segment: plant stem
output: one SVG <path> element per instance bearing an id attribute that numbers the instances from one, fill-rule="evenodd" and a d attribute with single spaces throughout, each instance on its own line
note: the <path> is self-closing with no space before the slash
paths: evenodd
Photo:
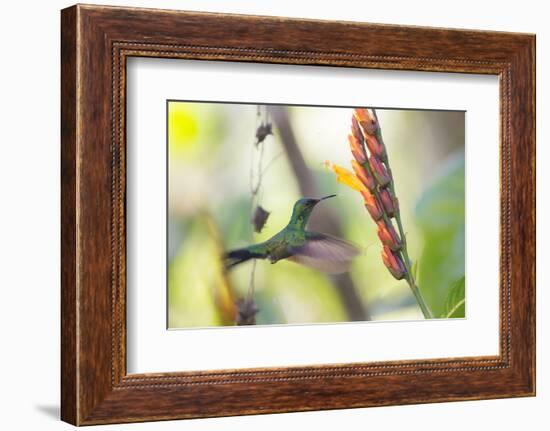
<path id="1" fill-rule="evenodd" d="M 420 308 L 426 320 L 427 319 L 433 319 L 433 315 L 431 311 L 421 293 L 419 289 L 416 285 L 412 276 L 407 280 L 412 292 L 415 297 Z"/>
<path id="2" fill-rule="evenodd" d="M 426 320 L 434 317 L 432 312 L 428 306 L 420 290 L 417 285 L 411 270 L 411 262 L 408 255 L 406 238 L 402 223 L 400 211 L 398 206 L 395 216 L 395 218 L 402 244 L 402 248 L 401 250 L 406 271 L 406 280 Z M 396 196 L 393 174 L 389 163 L 389 159 L 386 154 L 385 160 L 384 160 L 388 174 L 391 179 L 389 185 L 392 196 Z M 372 111 L 377 124 L 377 138 L 382 145 L 384 146 L 381 129 L 376 111 L 373 107 Z M 389 220 L 386 214 L 384 214 L 386 223 Z M 375 194 L 379 195 L 378 190 L 375 189 Z"/>
<path id="3" fill-rule="evenodd" d="M 420 290 L 416 284 L 412 270 L 411 262 L 408 255 L 406 238 L 402 224 L 400 210 L 398 210 L 395 217 L 402 243 L 402 250 L 403 259 L 407 274 L 407 281 L 422 311 L 425 318 L 429 319 L 433 318 L 433 314 L 427 304 Z M 395 195 L 393 180 L 390 185 L 392 194 Z M 389 167 L 389 163 L 387 163 L 387 167 L 389 175 L 392 176 L 391 170 Z"/>

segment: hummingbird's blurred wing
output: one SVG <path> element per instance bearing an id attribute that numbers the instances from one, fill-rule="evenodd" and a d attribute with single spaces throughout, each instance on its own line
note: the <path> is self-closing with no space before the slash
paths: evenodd
<path id="1" fill-rule="evenodd" d="M 358 247 L 348 241 L 325 234 L 314 232 L 307 232 L 305 245 L 290 248 L 293 255 L 287 259 L 292 261 L 328 274 L 336 274 L 348 271 L 352 260 L 360 253 Z"/>

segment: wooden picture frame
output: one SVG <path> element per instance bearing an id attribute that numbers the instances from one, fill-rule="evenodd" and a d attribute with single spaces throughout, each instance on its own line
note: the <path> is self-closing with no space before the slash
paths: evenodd
<path id="1" fill-rule="evenodd" d="M 62 245 L 61 416 L 64 421 L 80 425 L 360 407 L 525 396 L 535 395 L 535 35 L 522 34 L 232 15 L 79 5 L 62 10 L 61 43 L 62 54 L 61 133 Z M 500 77 L 500 130 L 501 174 L 500 224 L 500 355 L 494 356 L 237 370 L 146 374 L 126 374 L 125 190 L 125 134 L 126 60 L 133 56 L 309 65 L 323 65 L 381 69 L 491 74 Z"/>

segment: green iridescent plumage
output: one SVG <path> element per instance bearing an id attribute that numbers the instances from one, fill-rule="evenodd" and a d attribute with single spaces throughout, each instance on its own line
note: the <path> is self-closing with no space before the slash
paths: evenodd
<path id="1" fill-rule="evenodd" d="M 264 242 L 252 245 L 226 253 L 226 266 L 229 268 L 251 259 L 265 259 L 274 264 L 280 260 L 285 259 L 328 273 L 339 273 L 347 271 L 353 258 L 359 254 L 358 247 L 344 240 L 323 233 L 307 231 L 306 229 L 309 218 L 316 205 L 323 200 L 336 195 L 331 195 L 320 199 L 304 198 L 297 201 L 294 205 L 292 215 L 287 226 L 268 240 Z"/>

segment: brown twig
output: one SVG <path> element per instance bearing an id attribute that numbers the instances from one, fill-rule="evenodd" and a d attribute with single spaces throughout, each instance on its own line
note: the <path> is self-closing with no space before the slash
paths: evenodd
<path id="1" fill-rule="evenodd" d="M 265 169 L 263 166 L 263 160 L 265 149 L 265 141 L 268 135 L 272 135 L 272 126 L 269 120 L 267 109 L 264 106 L 264 117 L 262 120 L 262 107 L 258 104 L 257 111 L 257 119 L 261 121 L 257 126 L 255 135 L 254 144 L 252 147 L 252 155 L 258 152 L 256 164 L 255 166 L 253 156 L 250 167 L 249 178 L 251 199 L 250 222 L 253 227 L 252 233 L 261 231 L 270 213 L 261 208 L 261 192 L 263 177 L 265 173 L 275 160 L 271 160 L 269 165 Z M 237 301 L 237 311 L 234 322 L 238 325 L 252 325 L 256 324 L 256 315 L 259 310 L 255 302 L 255 282 L 256 260 L 253 260 L 250 276 L 248 290 L 245 298 Z"/>

